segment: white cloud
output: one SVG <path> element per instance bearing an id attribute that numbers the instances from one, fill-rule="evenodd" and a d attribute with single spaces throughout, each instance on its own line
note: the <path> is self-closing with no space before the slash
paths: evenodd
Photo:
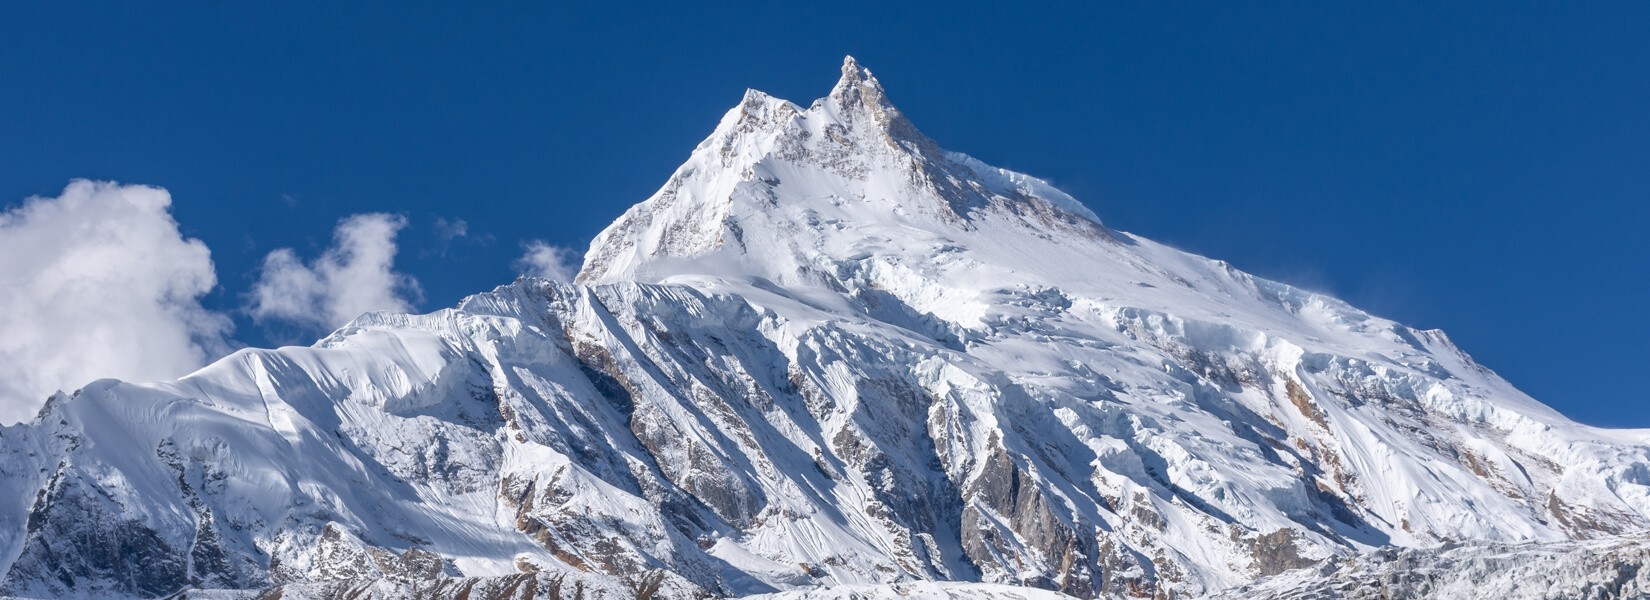
<path id="1" fill-rule="evenodd" d="M 167 191 L 153 187 L 75 180 L 56 198 L 30 197 L 20 206 L 0 214 L 0 424 L 31 419 L 49 393 L 73 390 L 93 380 L 108 377 L 142 381 L 168 379 L 186 374 L 228 350 L 229 319 L 204 309 L 198 300 L 217 284 L 208 248 L 199 239 L 184 239 L 170 213 L 171 197 Z"/>
<path id="2" fill-rule="evenodd" d="M 460 218 L 435 217 L 431 224 L 431 229 L 435 236 L 434 244 L 420 251 L 419 258 L 429 258 L 433 257 L 445 259 L 456 249 L 466 246 L 486 246 L 494 240 L 490 234 L 473 234 L 470 230 L 468 222 Z"/>
<path id="3" fill-rule="evenodd" d="M 306 265 L 291 248 L 278 249 L 266 256 L 260 276 L 251 293 L 248 311 L 258 322 L 283 321 L 309 329 L 322 330 L 335 328 L 364 313 L 374 311 L 410 312 L 421 293 L 417 283 L 412 277 L 393 271 L 393 261 L 397 251 L 396 234 L 407 224 L 403 217 L 380 213 L 353 215 L 341 221 L 334 232 L 334 246 Z"/>
<path id="4" fill-rule="evenodd" d="M 433 223 L 438 239 L 444 242 L 450 242 L 455 239 L 465 237 L 469 234 L 467 221 L 463 219 L 454 219 L 450 220 L 443 217 L 437 217 Z"/>
<path id="5" fill-rule="evenodd" d="M 579 258 L 575 251 L 566 247 L 555 246 L 539 240 L 534 240 L 525 244 L 525 253 L 516 263 L 517 270 L 527 275 L 563 282 L 570 282 L 578 272 Z"/>

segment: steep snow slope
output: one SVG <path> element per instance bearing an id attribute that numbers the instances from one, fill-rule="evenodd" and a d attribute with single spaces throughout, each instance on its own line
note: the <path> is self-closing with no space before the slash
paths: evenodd
<path id="1" fill-rule="evenodd" d="M 0 591 L 48 596 L 93 591 L 153 596 L 188 587 L 244 588 L 331 581 L 419 582 L 442 576 L 487 577 L 491 587 L 575 578 L 597 588 L 679 597 L 932 580 L 1028 585 L 1085 597 L 1203 593 L 1383 545 L 1434 546 L 1447 540 L 1558 541 L 1645 529 L 1650 511 L 1650 432 L 1598 430 L 1570 422 L 1474 363 L 1439 331 L 1420 331 L 1106 227 L 1082 205 L 1041 181 L 938 149 L 889 103 L 879 82 L 850 58 L 832 94 L 807 108 L 750 91 L 656 195 L 630 209 L 593 242 L 575 286 L 525 279 L 428 316 L 368 314 L 312 347 L 243 351 L 173 383 L 100 382 L 50 403 L 36 422 L 0 430 Z"/>
<path id="2" fill-rule="evenodd" d="M 1265 280 L 1102 226 L 1093 214 L 1043 182 L 939 150 L 890 105 L 877 81 L 850 60 L 836 89 L 807 109 L 752 91 L 658 194 L 628 212 L 593 243 L 580 282 L 641 281 L 735 294 L 808 327 L 868 320 L 977 382 L 979 401 L 949 401 L 955 385 L 920 381 L 938 401 L 927 406 L 928 428 L 949 481 L 965 484 L 985 474 L 978 460 L 1004 448 L 1015 471 L 1028 471 L 1041 496 L 1077 531 L 1095 527 L 1158 564 L 1187 563 L 1188 579 L 1232 581 L 1354 545 L 1431 543 L 1444 539 L 1553 539 L 1642 526 L 1646 507 L 1644 431 L 1604 431 L 1578 426 L 1519 392 L 1457 350 L 1440 331 L 1415 331 L 1328 298 Z M 965 508 L 966 529 L 1004 517 L 976 504 Z"/>

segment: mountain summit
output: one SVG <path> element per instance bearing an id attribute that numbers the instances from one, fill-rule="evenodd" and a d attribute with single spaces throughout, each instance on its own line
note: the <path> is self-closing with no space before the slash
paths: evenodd
<path id="1" fill-rule="evenodd" d="M 1335 573 L 1389 582 L 1387 557 L 1432 556 L 1471 567 L 1527 543 L 1545 544 L 1540 564 L 1566 565 L 1576 587 L 1616 594 L 1650 584 L 1606 559 L 1567 560 L 1555 547 L 1642 557 L 1632 537 L 1650 525 L 1650 433 L 1579 426 L 1531 399 L 1457 349 L 1442 332 L 1414 330 L 1324 296 L 1263 279 L 1102 225 L 1090 210 L 1046 182 L 940 149 L 897 110 L 872 74 L 849 57 L 831 94 L 806 108 L 750 90 L 661 188 L 596 236 L 574 285 L 526 278 L 429 315 L 367 314 L 310 347 L 240 351 L 178 381 L 144 384 L 101 381 L 51 401 L 34 422 L 0 430 L 0 593 L 161 596 L 189 588 L 269 589 L 290 597 L 350 595 L 457 597 L 690 597 L 762 594 L 957 597 L 1185 597 L 1208 593 L 1286 595 L 1292 582 L 1320 591 Z M 1309 566 L 1262 586 L 1255 580 Z"/>
<path id="2" fill-rule="evenodd" d="M 581 284 L 626 281 L 660 282 L 694 275 L 744 279 L 761 276 L 781 285 L 824 285 L 829 276 L 815 270 L 889 244 L 875 242 L 880 238 L 905 242 L 909 231 L 931 240 L 967 235 L 983 226 L 1002 235 L 1102 236 L 1098 218 L 1078 202 L 1040 180 L 991 167 L 959 153 L 947 153 L 917 130 L 889 101 L 879 81 L 850 57 L 843 64 L 843 76 L 829 95 L 807 108 L 751 90 L 654 196 L 632 208 L 595 238 L 578 279 Z"/>

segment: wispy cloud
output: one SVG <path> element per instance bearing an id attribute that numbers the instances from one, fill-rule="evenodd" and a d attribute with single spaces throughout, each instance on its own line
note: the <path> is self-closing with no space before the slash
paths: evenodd
<path id="1" fill-rule="evenodd" d="M 553 245 L 540 240 L 532 240 L 524 245 L 525 254 L 515 262 L 518 272 L 555 281 L 570 282 L 579 271 L 579 258 L 576 252 L 569 248 Z"/>
<path id="2" fill-rule="evenodd" d="M 424 247 L 419 251 L 418 256 L 423 259 L 438 258 L 444 261 L 456 254 L 462 254 L 463 250 L 489 246 L 495 240 L 491 234 L 474 231 L 466 220 L 459 218 L 451 218 L 436 216 L 430 223 L 430 229 L 434 235 L 434 242 Z"/>
<path id="3" fill-rule="evenodd" d="M 449 243 L 454 240 L 460 238 L 465 237 L 469 235 L 469 227 L 467 221 L 458 218 L 450 219 L 443 217 L 438 217 L 434 220 L 432 225 L 436 232 L 438 240 L 444 243 Z"/>

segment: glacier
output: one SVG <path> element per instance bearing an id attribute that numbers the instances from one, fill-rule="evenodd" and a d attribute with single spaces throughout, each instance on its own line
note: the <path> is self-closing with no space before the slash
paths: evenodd
<path id="1" fill-rule="evenodd" d="M 51 399 L 35 420 L 0 430 L 0 593 L 20 596 L 235 597 L 531 597 L 1014 598 L 1351 597 L 1335 583 L 1384 577 L 1401 558 L 1501 572 L 1528 561 L 1470 562 L 1459 547 L 1501 557 L 1507 547 L 1568 566 L 1583 580 L 1640 563 L 1650 512 L 1650 431 L 1600 429 L 1571 422 L 1476 363 L 1441 331 L 1412 329 L 1327 296 L 1262 278 L 1116 229 L 1049 183 L 945 150 L 916 130 L 869 71 L 849 57 L 832 92 L 806 107 L 750 90 L 654 195 L 631 208 L 594 239 L 574 283 L 525 278 L 428 315 L 367 313 L 310 347 L 241 350 L 175 382 L 100 381 Z M 1645 589 L 1631 578 L 1603 577 L 1602 598 Z M 1621 561 L 1581 560 L 1604 547 Z"/>

